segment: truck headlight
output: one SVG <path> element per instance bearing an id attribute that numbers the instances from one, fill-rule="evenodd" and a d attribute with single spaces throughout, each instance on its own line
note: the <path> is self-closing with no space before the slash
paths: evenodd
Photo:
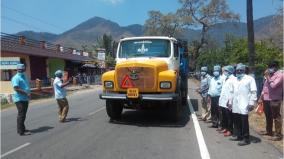
<path id="1" fill-rule="evenodd" d="M 112 89 L 114 86 L 112 81 L 105 81 L 104 83 L 104 87 L 108 89 Z"/>
<path id="2" fill-rule="evenodd" d="M 160 88 L 163 89 L 170 89 L 171 87 L 171 82 L 169 81 L 162 81 L 164 82 L 160 82 Z"/>

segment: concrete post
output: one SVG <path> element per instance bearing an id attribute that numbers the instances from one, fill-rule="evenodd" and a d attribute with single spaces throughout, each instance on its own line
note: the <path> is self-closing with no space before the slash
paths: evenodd
<path id="1" fill-rule="evenodd" d="M 23 36 L 19 36 L 19 41 L 20 45 L 25 45 L 26 43 L 26 38 Z"/>
<path id="2" fill-rule="evenodd" d="M 36 79 L 36 86 L 37 90 L 41 90 L 42 84 L 42 80 L 38 79 Z"/>

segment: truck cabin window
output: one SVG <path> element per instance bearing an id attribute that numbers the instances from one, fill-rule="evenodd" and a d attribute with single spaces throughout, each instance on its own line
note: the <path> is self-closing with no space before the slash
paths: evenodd
<path id="1" fill-rule="evenodd" d="M 164 40 L 160 39 L 156 40 L 151 39 L 147 40 L 148 39 L 144 39 L 142 40 L 133 40 L 125 41 L 121 42 L 119 50 L 119 58 L 125 58 L 144 57 L 169 57 L 171 49 L 169 40 Z"/>

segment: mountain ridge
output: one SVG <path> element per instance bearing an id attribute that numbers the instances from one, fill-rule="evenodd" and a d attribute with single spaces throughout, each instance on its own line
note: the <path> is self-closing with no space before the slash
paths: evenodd
<path id="1" fill-rule="evenodd" d="M 29 38 L 32 38 L 36 40 L 45 40 L 53 43 L 57 43 L 71 47 L 79 48 L 83 45 L 94 45 L 98 37 L 102 36 L 104 34 L 112 35 L 113 39 L 117 41 L 122 37 L 137 36 L 143 36 L 143 25 L 138 24 L 134 24 L 126 26 L 121 26 L 117 23 L 100 17 L 95 16 L 77 25 L 71 29 L 66 31 L 61 34 L 44 33 L 40 33 L 28 31 L 23 31 L 16 34 L 19 35 L 23 35 Z M 208 31 L 209 37 L 215 41 L 217 45 L 222 46 L 225 38 L 226 34 L 230 34 L 236 37 L 247 37 L 246 23 L 242 22 L 225 22 L 216 24 Z M 280 31 L 277 24 L 282 24 L 283 20 L 281 17 L 277 16 L 271 15 L 254 20 L 254 24 L 255 36 L 256 40 L 268 39 L 281 40 L 280 36 L 275 39 L 276 33 Z M 194 40 L 198 40 L 200 35 L 201 30 L 187 29 L 183 34 L 186 39 L 190 41 Z"/>

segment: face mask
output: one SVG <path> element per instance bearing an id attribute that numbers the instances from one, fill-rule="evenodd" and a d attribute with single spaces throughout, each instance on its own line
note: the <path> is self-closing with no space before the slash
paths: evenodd
<path id="1" fill-rule="evenodd" d="M 242 73 L 240 74 L 236 74 L 237 79 L 239 80 L 243 78 L 244 74 Z"/>
<path id="2" fill-rule="evenodd" d="M 270 68 L 269 67 L 268 72 L 271 74 L 275 73 L 275 69 L 274 68 Z"/>
<path id="3" fill-rule="evenodd" d="M 221 74 L 217 71 L 214 71 L 213 74 L 216 78 L 217 77 Z"/>
<path id="4" fill-rule="evenodd" d="M 201 75 L 204 76 L 206 75 L 206 72 L 201 72 Z"/>
<path id="5" fill-rule="evenodd" d="M 19 72 L 17 73 L 21 76 L 24 76 L 24 72 Z"/>
<path id="6" fill-rule="evenodd" d="M 224 74 L 227 78 L 228 77 L 231 75 L 227 72 L 224 72 Z"/>

